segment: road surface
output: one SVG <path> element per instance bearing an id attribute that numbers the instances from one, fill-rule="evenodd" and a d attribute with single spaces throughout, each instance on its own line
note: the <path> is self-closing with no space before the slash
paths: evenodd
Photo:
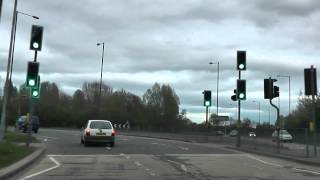
<path id="1" fill-rule="evenodd" d="M 223 148 L 221 145 L 192 143 L 169 140 L 117 135 L 115 147 L 112 148 L 104 145 L 85 147 L 80 144 L 80 140 L 79 131 L 70 130 L 41 129 L 37 137 L 46 144 L 47 148 L 46 155 L 30 167 L 10 179 L 52 180 L 51 179 L 72 180 L 100 180 L 104 179 L 117 180 L 163 180 L 187 180 L 191 179 L 202 180 L 213 180 L 217 179 L 222 180 L 269 180 L 273 179 L 304 180 L 320 179 L 320 168 L 295 163 L 287 161 L 244 153 Z"/>

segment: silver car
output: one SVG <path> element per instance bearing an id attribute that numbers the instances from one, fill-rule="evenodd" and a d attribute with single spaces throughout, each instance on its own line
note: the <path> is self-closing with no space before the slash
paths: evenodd
<path id="1" fill-rule="evenodd" d="M 82 128 L 81 137 L 81 143 L 85 145 L 83 146 L 87 146 L 89 142 L 90 143 L 108 143 L 113 147 L 115 143 L 115 131 L 113 127 L 111 122 L 107 120 L 88 120 L 88 121 L 85 127 Z"/>
<path id="2" fill-rule="evenodd" d="M 279 139 L 281 142 L 292 142 L 293 140 L 293 138 L 291 134 L 288 134 L 290 133 L 286 130 L 280 130 Z M 276 141 L 277 140 L 278 132 L 279 131 L 274 131 L 272 134 L 272 141 Z"/>

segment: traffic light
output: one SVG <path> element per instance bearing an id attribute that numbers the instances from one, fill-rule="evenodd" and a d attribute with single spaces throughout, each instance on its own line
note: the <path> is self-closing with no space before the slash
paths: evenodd
<path id="1" fill-rule="evenodd" d="M 304 74 L 305 90 L 305 95 L 317 95 L 317 76 L 316 69 L 314 68 L 307 68 L 305 69 L 304 70 Z"/>
<path id="2" fill-rule="evenodd" d="M 35 62 L 28 62 L 27 76 L 26 81 L 26 86 L 29 87 L 36 87 L 38 83 L 38 77 L 39 67 L 39 63 Z"/>
<path id="3" fill-rule="evenodd" d="M 42 26 L 34 25 L 32 25 L 31 36 L 30 45 L 30 49 L 32 50 L 41 51 L 42 44 L 43 28 Z"/>
<path id="4" fill-rule="evenodd" d="M 211 106 L 211 91 L 207 90 L 206 90 L 203 92 L 204 96 L 204 106 Z"/>
<path id="5" fill-rule="evenodd" d="M 246 51 L 237 51 L 237 70 L 243 71 L 241 70 L 246 70 Z"/>
<path id="6" fill-rule="evenodd" d="M 245 100 L 246 98 L 246 80 L 237 80 L 237 99 L 240 100 Z"/>
<path id="7" fill-rule="evenodd" d="M 38 76 L 37 81 L 37 86 L 31 88 L 31 96 L 33 99 L 37 99 L 40 98 L 40 76 Z"/>
<path id="8" fill-rule="evenodd" d="M 235 101 L 239 100 L 237 98 L 237 91 L 238 90 L 234 89 L 234 95 L 231 96 L 231 100 Z"/>
<path id="9" fill-rule="evenodd" d="M 279 97 L 279 88 L 278 86 L 274 86 L 274 82 L 278 81 L 276 79 L 272 79 L 270 78 L 268 79 L 264 79 L 264 98 L 267 99 L 272 99 L 276 97 Z"/>
<path id="10" fill-rule="evenodd" d="M 278 97 L 279 97 L 279 87 L 278 86 L 274 86 L 273 89 L 273 98 Z"/>

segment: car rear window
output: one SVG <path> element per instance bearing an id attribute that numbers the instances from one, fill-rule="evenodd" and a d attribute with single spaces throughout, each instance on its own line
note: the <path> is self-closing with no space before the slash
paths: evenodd
<path id="1" fill-rule="evenodd" d="M 109 122 L 99 121 L 92 121 L 90 124 L 90 128 L 93 129 L 112 129 L 111 124 Z"/>

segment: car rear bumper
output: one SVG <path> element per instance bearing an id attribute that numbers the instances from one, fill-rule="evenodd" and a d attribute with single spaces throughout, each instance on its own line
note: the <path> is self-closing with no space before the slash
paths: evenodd
<path id="1" fill-rule="evenodd" d="M 105 143 L 114 142 L 114 138 L 115 140 L 114 136 L 85 136 L 84 139 L 85 142 L 89 142 L 100 143 Z"/>

